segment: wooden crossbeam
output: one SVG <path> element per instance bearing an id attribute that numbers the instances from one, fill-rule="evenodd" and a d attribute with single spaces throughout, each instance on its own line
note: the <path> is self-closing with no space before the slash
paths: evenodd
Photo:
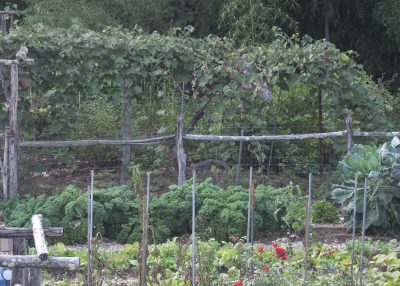
<path id="1" fill-rule="evenodd" d="M 61 270 L 75 271 L 79 269 L 80 264 L 79 257 L 49 257 L 45 260 L 42 261 L 37 255 L 0 255 L 0 266 L 7 268 L 26 268 L 24 267 L 33 268 L 60 269 Z"/>
<path id="2" fill-rule="evenodd" d="M 33 237 L 33 233 L 32 228 L 28 228 L 6 227 L 0 227 L 0 238 L 24 238 Z M 50 237 L 59 237 L 63 236 L 63 228 L 61 227 L 51 227 L 49 228 L 44 228 L 44 232 L 45 236 Z"/>
<path id="3" fill-rule="evenodd" d="M 16 60 L 10 60 L 0 59 L 0 65 L 5 65 L 20 64 L 33 65 L 34 63 L 34 59 L 26 59 L 22 61 L 21 61 L 14 59 Z"/>

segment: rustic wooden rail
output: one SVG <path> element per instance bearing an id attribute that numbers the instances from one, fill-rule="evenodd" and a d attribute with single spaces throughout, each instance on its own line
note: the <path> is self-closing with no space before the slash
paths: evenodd
<path id="1" fill-rule="evenodd" d="M 32 228 L 28 228 L 6 227 L 0 227 L 0 238 L 26 238 L 33 237 L 33 233 Z M 63 236 L 63 228 L 61 227 L 53 227 L 49 228 L 44 228 L 44 234 L 49 237 L 59 237 Z"/>
<path id="2" fill-rule="evenodd" d="M 22 61 L 16 60 L 10 60 L 0 59 L 0 65 L 10 65 L 17 64 L 17 65 L 22 63 L 28 65 L 33 65 L 34 63 L 34 59 L 26 59 Z"/>
<path id="3" fill-rule="evenodd" d="M 18 143 L 19 147 L 70 147 L 77 146 L 100 145 L 148 145 L 161 143 L 161 142 L 173 139 L 176 136 L 173 135 L 158 137 L 144 139 L 126 140 L 105 140 L 101 139 L 87 140 L 83 140 L 51 141 L 22 141 Z"/>
<path id="4" fill-rule="evenodd" d="M 316 139 L 325 138 L 342 137 L 347 136 L 348 132 L 349 131 L 345 130 L 341 131 L 320 133 L 298 134 L 276 135 L 263 135 L 241 136 L 219 135 L 209 135 L 187 134 L 182 137 L 187 140 L 202 141 L 234 141 L 238 142 L 257 141 L 285 140 L 293 140 Z M 368 132 L 354 131 L 353 134 L 354 137 L 388 137 L 399 136 L 400 132 Z"/>
<path id="5" fill-rule="evenodd" d="M 15 15 L 26 14 L 26 11 L 0 11 L 0 15 Z"/>
<path id="6" fill-rule="evenodd" d="M 7 268 L 12 268 L 16 267 L 25 268 L 40 268 L 64 270 L 74 271 L 78 270 L 80 265 L 78 257 L 49 257 L 45 260 L 41 260 L 37 255 L 0 255 L 0 266 Z"/>

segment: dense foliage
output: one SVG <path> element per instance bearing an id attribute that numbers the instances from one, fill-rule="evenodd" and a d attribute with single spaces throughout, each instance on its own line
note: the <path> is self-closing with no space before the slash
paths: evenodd
<path id="1" fill-rule="evenodd" d="M 36 197 L 28 196 L 21 198 L 15 197 L 8 202 L 0 202 L 1 210 L 0 214 L 7 226 L 29 226 L 32 214 L 43 213 L 45 226 L 60 226 L 64 228 L 64 235 L 63 240 L 67 242 L 82 242 L 86 241 L 87 225 L 87 194 L 70 186 L 61 193 L 48 197 L 43 195 Z M 241 237 L 246 235 L 247 223 L 248 191 L 240 187 L 233 186 L 223 189 L 213 184 L 210 178 L 196 185 L 196 220 L 198 236 L 205 239 L 212 237 L 220 241 L 235 237 Z M 108 238 L 124 242 L 138 241 L 140 237 L 140 226 L 139 201 L 132 191 L 126 188 L 112 188 L 110 189 L 95 189 L 94 194 L 94 218 L 95 232 Z M 278 231 L 284 228 L 298 232 L 303 231 L 304 221 L 304 199 L 298 187 L 289 186 L 284 188 L 274 188 L 270 186 L 259 185 L 255 190 L 254 204 L 255 208 L 254 219 L 254 227 L 255 233 L 266 230 Z M 150 203 L 149 228 L 155 241 L 164 241 L 169 238 L 186 234 L 191 232 L 191 218 L 192 184 L 188 180 L 183 186 L 171 186 L 170 191 L 159 197 L 152 197 Z M 318 222 L 328 222 L 329 217 L 321 216 Z M 315 211 L 320 211 L 317 207 Z"/>
<path id="2" fill-rule="evenodd" d="M 349 227 L 352 225 L 352 221 L 354 206 L 354 192 L 357 191 L 357 200 L 356 204 L 357 216 L 357 226 L 361 226 L 362 219 L 364 178 L 368 178 L 366 228 L 373 227 L 396 228 L 400 223 L 400 215 L 399 211 L 400 203 L 400 190 L 399 186 L 400 178 L 400 140 L 395 136 L 391 141 L 384 144 L 378 148 L 370 146 L 359 145 L 355 145 L 351 154 L 346 155 L 343 160 L 339 163 L 338 168 L 342 177 L 343 185 L 335 185 L 332 194 L 334 199 L 339 203 L 343 204 L 346 222 Z M 354 188 L 356 177 L 358 181 L 358 189 Z"/>
<path id="3" fill-rule="evenodd" d="M 330 43 L 296 35 L 289 37 L 275 30 L 275 40 L 267 45 L 237 49 L 229 40 L 211 36 L 201 39 L 191 38 L 192 28 L 174 30 L 169 35 L 147 34 L 138 29 L 130 31 L 119 28 L 107 28 L 98 33 L 75 25 L 67 29 L 53 29 L 40 25 L 32 27 L 22 28 L 0 37 L 0 50 L 4 57 L 12 58 L 20 45 L 25 44 L 29 49 L 29 55 L 37 61 L 35 65 L 21 69 L 21 76 L 30 78 L 32 89 L 21 93 L 21 125 L 24 138 L 49 139 L 62 135 L 67 139 L 83 136 L 83 130 L 87 130 L 86 136 L 101 138 L 122 136 L 115 129 L 116 122 L 121 122 L 123 117 L 123 94 L 128 95 L 128 103 L 133 105 L 136 114 L 130 116 L 133 135 L 137 136 L 174 133 L 177 114 L 181 112 L 183 102 L 187 130 L 208 133 L 232 133 L 241 128 L 246 129 L 246 134 L 253 134 L 277 132 L 271 129 L 267 131 L 261 127 L 279 127 L 281 132 L 289 133 L 294 131 L 291 125 L 320 126 L 318 131 L 343 129 L 343 117 L 353 112 L 355 128 L 372 129 L 384 129 L 388 127 L 387 112 L 391 110 L 387 92 L 375 83 L 354 60 L 350 52 L 342 53 Z M 273 164 L 283 169 L 298 160 L 302 162 L 312 161 L 306 171 L 315 171 L 315 162 L 318 154 L 314 151 L 296 154 L 296 150 L 314 145 L 292 142 L 282 142 L 275 145 L 275 152 L 280 154 Z M 202 143 L 188 148 L 189 158 L 196 160 L 209 158 L 211 153 L 221 149 L 220 159 L 229 160 L 236 156 L 237 148 L 232 144 L 220 144 L 216 149 Z M 269 143 L 252 143 L 247 146 L 249 160 L 258 162 L 261 172 L 265 167 Z M 341 151 L 343 145 L 328 143 L 325 149 Z M 169 158 L 165 150 L 152 159 Z M 305 169 L 299 164 L 294 171 Z M 91 131 L 101 128 L 105 133 Z M 327 164 L 331 164 L 328 159 L 322 158 Z M 304 109 L 305 101 L 310 108 Z M 301 158 L 307 153 L 310 158 Z M 3 101 L 5 111 L 8 105 Z"/>
<path id="4" fill-rule="evenodd" d="M 25 17 L 17 17 L 21 25 L 30 26 L 41 23 L 54 28 L 67 28 L 73 23 L 78 21 L 82 27 L 101 30 L 107 25 L 116 26 L 121 25 L 126 28 L 131 29 L 138 25 L 148 32 L 158 31 L 162 33 L 167 33 L 175 27 L 182 27 L 190 24 L 195 28 L 197 36 L 205 36 L 209 34 L 232 37 L 241 44 L 258 43 L 265 43 L 271 41 L 271 28 L 278 25 L 287 33 L 299 32 L 303 35 L 309 35 L 316 39 L 326 38 L 343 50 L 356 50 L 360 55 L 359 59 L 376 78 L 383 76 L 389 79 L 396 73 L 399 62 L 399 44 L 400 34 L 397 29 L 399 25 L 400 6 L 398 0 L 372 0 L 367 2 L 360 0 L 351 2 L 345 1 L 321 0 L 306 1 L 302 0 L 256 0 L 248 1 L 226 0 L 205 1 L 197 0 L 168 0 L 164 1 L 156 0 L 137 0 L 133 2 L 124 0 L 92 1 L 71 0 L 67 2 L 58 0 L 32 0 L 28 1 L 14 0 L 0 0 L 0 10 L 11 3 L 15 3 L 20 10 L 27 9 L 28 13 Z"/>

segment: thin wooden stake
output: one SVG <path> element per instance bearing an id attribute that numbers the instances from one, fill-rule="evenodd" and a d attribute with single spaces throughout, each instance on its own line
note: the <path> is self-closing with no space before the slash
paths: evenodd
<path id="1" fill-rule="evenodd" d="M 363 282 L 364 282 L 363 279 L 364 259 L 364 247 L 365 237 L 366 217 L 366 211 L 367 199 L 368 183 L 368 179 L 366 176 L 364 186 L 363 209 L 363 213 L 362 232 L 362 236 L 361 255 L 360 276 L 360 284 L 358 285 L 364 285 Z"/>
<path id="2" fill-rule="evenodd" d="M 306 214 L 305 235 L 305 240 L 304 247 L 305 251 L 304 264 L 304 282 L 306 286 L 308 283 L 308 270 L 309 250 L 310 229 L 310 218 L 311 210 L 312 190 L 312 175 L 313 174 L 309 173 L 309 178 L 308 195 L 308 199 L 306 207 Z"/>
<path id="3" fill-rule="evenodd" d="M 241 172 L 241 163 L 242 155 L 243 145 L 243 141 L 240 141 L 238 159 L 237 167 L 236 180 L 236 185 L 240 185 L 241 181 L 240 170 Z M 241 136 L 245 135 L 244 134 L 244 130 L 242 128 L 241 132 Z"/>
<path id="4" fill-rule="evenodd" d="M 358 181 L 358 177 L 356 176 L 355 178 L 354 195 L 353 215 L 353 221 L 352 240 L 352 246 L 351 265 L 351 278 L 353 282 L 354 280 L 354 269 L 355 251 L 355 241 L 356 223 L 356 219 L 357 203 L 356 205 L 357 199 L 357 195 Z"/>
<path id="5" fill-rule="evenodd" d="M 196 240 L 195 221 L 195 214 L 196 208 L 195 204 L 196 186 L 195 188 L 196 180 L 196 171 L 194 168 L 192 178 L 193 181 L 192 186 L 192 286 L 196 286 Z"/>

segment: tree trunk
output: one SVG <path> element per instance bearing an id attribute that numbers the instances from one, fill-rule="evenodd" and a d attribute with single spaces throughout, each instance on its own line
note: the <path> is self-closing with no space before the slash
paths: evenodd
<path id="1" fill-rule="evenodd" d="M 124 87 L 123 86 L 122 105 L 122 136 L 124 140 L 128 140 L 132 139 L 132 125 L 131 121 L 132 115 L 132 86 Z M 131 160 L 131 145 L 126 145 L 122 147 L 122 152 L 120 178 L 120 185 L 126 185 L 128 178 L 128 174 L 129 164 Z"/>

